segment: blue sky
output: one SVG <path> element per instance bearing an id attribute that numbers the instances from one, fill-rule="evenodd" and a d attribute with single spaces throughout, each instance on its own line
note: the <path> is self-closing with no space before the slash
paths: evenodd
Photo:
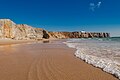
<path id="1" fill-rule="evenodd" d="M 120 0 L 0 0 L 0 18 L 8 18 L 14 21 L 15 23 L 20 24 L 27 24 L 36 27 L 45 28 L 46 30 L 53 31 L 79 31 L 83 30 L 93 32 L 110 32 L 112 36 L 116 36 L 120 35 Z"/>

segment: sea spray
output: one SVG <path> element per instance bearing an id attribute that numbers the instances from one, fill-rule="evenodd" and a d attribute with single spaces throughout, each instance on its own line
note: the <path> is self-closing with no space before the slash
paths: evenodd
<path id="1" fill-rule="evenodd" d="M 114 57 L 115 55 L 120 55 L 117 53 L 115 54 L 115 52 L 113 51 L 114 53 L 112 54 L 112 52 L 110 52 L 110 50 L 106 50 L 106 53 L 103 53 L 102 52 L 100 53 L 100 51 L 102 51 L 102 49 L 103 49 L 103 52 L 104 52 L 105 49 L 102 48 L 101 47 L 106 47 L 106 49 L 109 49 L 107 48 L 109 46 L 109 48 L 110 48 L 111 45 L 109 44 L 109 42 L 103 42 L 102 45 L 101 44 L 102 39 L 94 40 L 91 41 L 90 39 L 89 40 L 88 39 L 86 40 L 86 39 L 79 40 L 78 38 L 77 40 L 73 40 L 73 39 L 66 42 L 65 43 L 68 47 L 75 48 L 77 49 L 75 53 L 75 56 L 85 61 L 85 62 L 87 62 L 88 64 L 90 64 L 96 67 L 101 68 L 104 71 L 114 75 L 120 79 L 120 63 L 119 63 L 120 61 L 114 59 Z M 91 50 L 95 48 L 96 50 L 90 51 Z M 89 46 L 94 44 L 97 44 L 93 46 Z M 116 48 L 119 49 L 118 51 L 115 51 L 118 52 L 120 50 L 119 48 Z M 119 47 L 118 45 L 120 44 L 117 44 L 117 47 Z M 101 48 L 100 51 L 99 51 L 99 48 Z M 87 43 L 90 43 L 90 44 L 87 44 Z M 107 47 L 106 47 L 106 44 L 107 44 Z M 112 45 L 113 48 L 115 45 L 114 46 Z M 91 47 L 93 47 L 92 49 Z M 94 52 L 93 54 L 92 52 Z M 111 55 L 109 53 L 111 53 Z M 90 54 L 89 51 L 90 51 Z M 104 43 L 104 45 L 103 44 Z M 90 47 L 88 48 L 88 47 Z M 98 47 L 96 48 L 96 47 Z M 99 52 L 97 53 L 97 52 Z M 100 41 L 100 42 L 99 41 Z M 84 44 L 84 45 L 83 45 Z M 114 49 L 113 49 L 114 50 Z M 98 50 L 98 51 L 97 50 Z M 111 57 L 112 56 L 112 57 Z"/>

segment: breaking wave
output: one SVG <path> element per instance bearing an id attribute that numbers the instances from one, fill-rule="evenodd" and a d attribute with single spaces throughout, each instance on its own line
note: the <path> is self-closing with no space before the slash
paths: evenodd
<path id="1" fill-rule="evenodd" d="M 68 45 L 67 46 L 72 48 L 76 48 L 78 50 L 75 52 L 75 56 L 83 60 L 89 64 L 91 64 L 96 67 L 98 67 L 102 69 L 103 69 L 103 71 L 110 73 L 114 75 L 120 79 L 120 41 L 119 43 L 120 39 L 120 38 L 94 38 L 93 39 L 91 38 L 86 39 L 83 38 L 79 39 L 70 39 L 66 42 L 64 43 Z"/>

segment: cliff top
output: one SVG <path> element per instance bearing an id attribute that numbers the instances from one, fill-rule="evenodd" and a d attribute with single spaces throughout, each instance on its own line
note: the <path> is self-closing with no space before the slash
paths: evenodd
<path id="1" fill-rule="evenodd" d="M 12 20 L 8 19 L 0 19 L 0 22 L 9 22 L 13 24 L 15 24 Z"/>

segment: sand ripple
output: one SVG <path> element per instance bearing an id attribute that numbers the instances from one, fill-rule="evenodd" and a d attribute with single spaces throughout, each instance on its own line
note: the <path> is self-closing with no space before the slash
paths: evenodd
<path id="1" fill-rule="evenodd" d="M 99 69 L 87 64 L 80 60 L 75 57 L 74 54 L 75 50 L 67 47 L 63 44 L 61 43 L 48 43 L 46 44 L 41 43 L 37 44 L 30 44 L 14 46 L 10 46 L 13 47 L 8 50 L 12 49 L 10 52 L 10 54 L 7 50 L 5 53 L 5 48 L 0 49 L 0 80 L 117 80 L 116 78 L 111 75 L 106 73 Z M 5 54 L 6 52 L 7 54 L 7 55 Z"/>

